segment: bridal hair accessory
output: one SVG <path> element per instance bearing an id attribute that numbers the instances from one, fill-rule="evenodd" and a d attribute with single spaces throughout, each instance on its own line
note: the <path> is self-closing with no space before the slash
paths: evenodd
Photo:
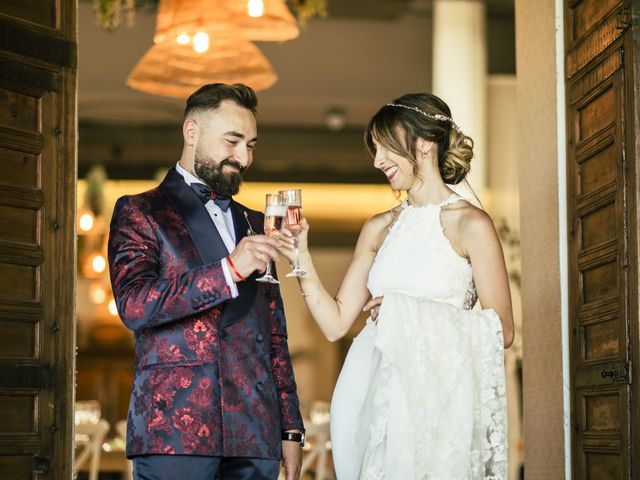
<path id="1" fill-rule="evenodd" d="M 460 134 L 462 134 L 462 131 L 453 120 L 451 117 L 445 115 L 439 114 L 434 114 L 428 113 L 417 107 L 394 103 L 388 103 L 386 106 L 403 108 L 407 109 L 412 110 L 432 120 L 448 122 L 450 123 L 452 128 L 453 128 Z"/>

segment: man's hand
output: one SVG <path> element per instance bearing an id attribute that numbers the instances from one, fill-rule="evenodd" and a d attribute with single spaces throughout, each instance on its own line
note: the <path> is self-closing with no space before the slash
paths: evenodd
<path id="1" fill-rule="evenodd" d="M 283 460 L 283 464 L 286 476 L 286 480 L 299 480 L 301 467 L 301 447 L 299 443 L 294 441 L 282 441 Z"/>
<path id="2" fill-rule="evenodd" d="M 243 238 L 229 256 L 238 273 L 245 278 L 249 276 L 255 271 L 264 271 L 269 261 L 273 260 L 277 262 L 279 258 L 277 249 L 280 245 L 280 240 L 263 235 L 251 235 Z M 237 282 L 241 280 L 232 270 L 233 281 Z"/>

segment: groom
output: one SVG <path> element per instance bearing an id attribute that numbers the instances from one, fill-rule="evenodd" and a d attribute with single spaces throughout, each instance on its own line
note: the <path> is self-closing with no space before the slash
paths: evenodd
<path id="1" fill-rule="evenodd" d="M 245 85 L 207 84 L 188 98 L 182 130 L 184 142 L 181 158 L 158 187 L 141 194 L 121 197 L 114 208 L 109 241 L 109 261 L 112 286 L 121 319 L 135 334 L 135 374 L 127 426 L 127 456 L 133 459 L 134 479 L 244 480 L 276 480 L 281 457 L 289 480 L 298 480 L 304 432 L 288 348 L 286 327 L 279 287 L 254 281 L 272 258 L 277 259 L 276 240 L 263 235 L 263 215 L 234 201 L 231 197 L 238 192 L 243 173 L 251 164 L 257 139 L 255 114 L 257 101 L 254 91 Z"/>

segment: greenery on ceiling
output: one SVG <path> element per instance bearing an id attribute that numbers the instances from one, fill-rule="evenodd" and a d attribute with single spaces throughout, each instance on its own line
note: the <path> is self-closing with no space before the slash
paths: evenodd
<path id="1" fill-rule="evenodd" d="M 328 0 L 293 0 L 289 2 L 292 6 L 293 10 L 296 14 L 299 25 L 304 26 L 311 19 L 316 17 L 321 18 L 326 18 L 328 15 Z"/>
<path id="2" fill-rule="evenodd" d="M 92 0 L 99 25 L 103 28 L 110 31 L 118 29 L 123 23 L 129 26 L 133 26 L 135 22 L 135 13 L 141 11 L 156 11 L 159 0 Z M 323 18 L 328 16 L 328 0 L 288 0 L 287 3 L 295 14 L 300 25 L 303 26 L 312 18 Z"/>

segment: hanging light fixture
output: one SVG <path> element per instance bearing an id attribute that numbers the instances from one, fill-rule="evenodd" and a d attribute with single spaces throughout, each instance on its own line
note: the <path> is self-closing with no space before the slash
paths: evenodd
<path id="1" fill-rule="evenodd" d="M 283 0 L 223 0 L 219 0 L 213 8 L 208 0 L 160 0 L 158 10 L 154 43 L 162 43 L 168 39 L 184 44 L 187 40 L 191 42 L 198 32 L 206 32 L 213 43 L 219 39 L 240 38 L 245 40 L 268 41 L 284 41 L 294 39 L 300 34 L 296 21 Z"/>
<path id="2" fill-rule="evenodd" d="M 185 99 L 198 88 L 205 84 L 218 82 L 231 84 L 242 82 L 257 90 L 265 89 L 276 83 L 277 77 L 268 61 L 256 46 L 249 42 L 237 40 L 231 41 L 210 43 L 208 50 L 196 55 L 190 45 L 181 45 L 168 41 L 152 46 L 134 68 L 126 82 L 130 87 L 153 94 Z"/>
<path id="3" fill-rule="evenodd" d="M 287 6 L 284 0 L 250 0 L 246 3 L 241 0 L 225 0 L 225 6 L 231 14 L 233 25 L 238 28 L 243 38 L 259 41 L 284 41 L 296 38 L 299 34 L 299 29 L 296 21 Z"/>
<path id="4" fill-rule="evenodd" d="M 218 82 L 225 83 L 244 83 L 257 90 L 269 88 L 278 78 L 265 56 L 248 40 L 281 41 L 295 38 L 299 33 L 296 21 L 283 0 L 218 0 L 214 7 L 207 0 L 160 0 L 159 4 L 153 45 L 133 69 L 126 82 L 130 87 L 153 94 L 184 99 L 203 84 Z"/>

